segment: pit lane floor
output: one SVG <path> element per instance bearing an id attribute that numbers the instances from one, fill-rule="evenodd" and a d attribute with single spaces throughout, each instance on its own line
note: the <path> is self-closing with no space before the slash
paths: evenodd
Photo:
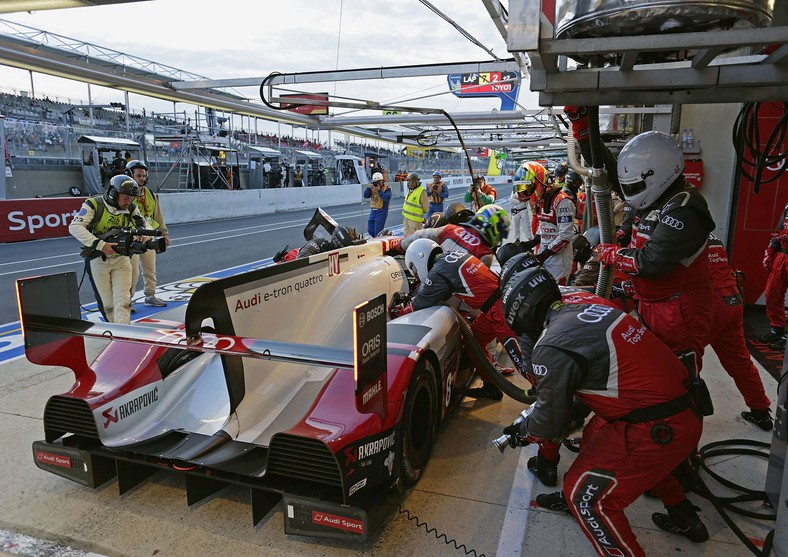
<path id="1" fill-rule="evenodd" d="M 445 425 L 425 474 L 415 488 L 406 493 L 401 507 L 426 525 L 421 527 L 405 513 L 395 511 L 368 542 L 358 543 L 285 535 L 279 506 L 254 529 L 247 494 L 229 487 L 204 504 L 188 509 L 182 477 L 159 471 L 146 483 L 121 498 L 112 482 L 96 492 L 37 469 L 32 461 L 31 442 L 43 438 L 42 415 L 47 398 L 70 387 L 73 375 L 66 369 L 34 366 L 22 358 L 0 365 L 0 444 L 3 448 L 4 488 L 0 494 L 0 530 L 29 536 L 78 550 L 108 556 L 226 556 L 263 555 L 276 557 L 297 554 L 303 557 L 357 555 L 382 557 L 407 555 L 436 556 L 467 554 L 444 541 L 443 535 L 478 555 L 514 557 L 524 555 L 592 555 L 591 547 L 570 517 L 532 506 L 535 495 L 554 491 L 539 484 L 526 469 L 526 462 L 535 452 L 534 446 L 500 453 L 489 441 L 522 410 L 520 404 L 509 399 L 499 402 L 467 400 Z M 712 538 L 701 546 L 655 528 L 650 513 L 661 510 L 658 502 L 641 497 L 626 511 L 638 538 L 648 555 L 749 555 L 708 501 L 691 493 Z M 706 419 L 701 445 L 734 437 L 771 442 L 771 436 L 738 417 L 745 405 L 712 352 L 704 357 L 704 375 L 714 398 L 716 414 Z M 744 455 L 716 459 L 711 466 L 726 478 L 754 489 L 764 489 L 767 461 Z M 755 543 L 760 545 L 774 524 L 735 516 L 734 520 Z M 0 535 L 0 550 L 12 555 L 64 555 L 11 545 Z M 770 397 L 776 398 L 776 381 L 761 369 L 761 375 Z M 565 472 L 575 456 L 563 449 L 559 472 Z M 100 341 L 88 341 L 90 356 L 100 350 Z M 723 488 L 710 483 L 712 490 L 722 494 Z"/>

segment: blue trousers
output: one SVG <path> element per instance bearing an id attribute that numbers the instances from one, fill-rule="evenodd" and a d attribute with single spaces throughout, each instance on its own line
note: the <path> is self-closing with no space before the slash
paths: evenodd
<path id="1" fill-rule="evenodd" d="M 428 212 L 425 217 L 425 222 L 428 222 L 431 215 L 438 212 L 442 213 L 444 209 L 443 203 L 437 204 L 439 203 L 430 203 Z"/>
<path id="2" fill-rule="evenodd" d="M 371 209 L 369 213 L 368 224 L 368 232 L 371 237 L 375 237 L 384 229 L 388 211 L 387 209 Z"/>

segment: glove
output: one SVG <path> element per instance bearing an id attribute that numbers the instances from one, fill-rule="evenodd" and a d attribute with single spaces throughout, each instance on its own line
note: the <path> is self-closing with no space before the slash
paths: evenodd
<path id="1" fill-rule="evenodd" d="M 414 311 L 412 304 L 413 303 L 409 303 L 405 305 L 392 306 L 389 310 L 390 318 L 394 319 L 410 313 Z"/>
<path id="2" fill-rule="evenodd" d="M 598 254 L 598 258 L 600 263 L 608 266 L 614 266 L 615 260 L 619 247 L 614 244 L 599 244 L 597 247 Z"/>
<path id="3" fill-rule="evenodd" d="M 535 255 L 536 260 L 541 264 L 542 264 L 550 257 L 556 253 L 549 249 L 546 249 L 539 253 L 540 254 Z"/>
<path id="4" fill-rule="evenodd" d="M 529 445 L 530 441 L 525 437 L 521 434 L 520 425 L 519 421 L 511 425 L 507 426 L 503 429 L 503 433 L 508 436 L 513 440 L 510 444 L 515 447 L 518 446 L 523 447 Z"/>
<path id="5" fill-rule="evenodd" d="M 290 245 L 286 245 L 285 247 L 274 255 L 272 259 L 275 263 L 277 263 L 284 259 L 285 256 L 288 251 Z"/>
<path id="6" fill-rule="evenodd" d="M 532 240 L 521 242 L 521 247 L 526 251 L 532 251 L 534 247 L 540 243 L 540 235 L 536 234 Z"/>
<path id="7" fill-rule="evenodd" d="M 763 266 L 767 272 L 771 272 L 773 266 L 774 258 L 777 252 L 769 246 L 765 251 L 763 262 Z"/>
<path id="8" fill-rule="evenodd" d="M 613 284 L 612 289 L 612 295 L 618 297 L 633 297 L 634 291 L 631 281 L 621 281 L 623 282 Z"/>
<path id="9" fill-rule="evenodd" d="M 572 126 L 573 137 L 579 142 L 586 141 L 589 139 L 589 128 L 587 111 L 586 107 L 579 107 L 571 105 L 568 105 L 563 108 L 565 113 L 571 122 Z"/>
<path id="10" fill-rule="evenodd" d="M 615 242 L 618 246 L 622 247 L 626 247 L 629 242 L 628 234 L 622 229 L 616 230 L 615 238 Z"/>

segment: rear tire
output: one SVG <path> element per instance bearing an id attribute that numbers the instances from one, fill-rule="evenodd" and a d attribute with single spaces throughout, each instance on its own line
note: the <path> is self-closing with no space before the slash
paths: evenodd
<path id="1" fill-rule="evenodd" d="M 435 376 L 432 364 L 426 359 L 421 359 L 416 365 L 409 385 L 400 426 L 400 476 L 405 486 L 411 486 L 418 482 L 429 459 L 432 450 L 437 419 L 437 411 L 438 397 Z"/>

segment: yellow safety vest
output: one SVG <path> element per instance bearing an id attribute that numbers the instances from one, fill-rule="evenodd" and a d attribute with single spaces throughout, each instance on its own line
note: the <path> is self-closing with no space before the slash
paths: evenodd
<path id="1" fill-rule="evenodd" d="M 94 210 L 94 217 L 88 228 L 96 236 L 103 234 L 113 228 L 131 228 L 136 227 L 130 214 L 125 212 L 117 214 L 113 214 L 106 210 L 104 203 L 103 195 L 98 195 L 86 199 L 85 203 L 91 206 Z M 129 208 L 133 213 L 133 204 Z"/>
<path id="2" fill-rule="evenodd" d="M 151 228 L 156 230 L 160 227 L 159 223 L 152 218 L 155 212 L 157 200 L 149 188 L 143 186 L 141 195 L 135 198 L 136 204 L 139 208 L 143 216 L 149 219 Z"/>
<path id="3" fill-rule="evenodd" d="M 420 201 L 421 195 L 425 190 L 423 186 L 420 185 L 409 193 L 403 205 L 402 215 L 406 219 L 417 222 L 423 222 L 425 213 Z"/>

